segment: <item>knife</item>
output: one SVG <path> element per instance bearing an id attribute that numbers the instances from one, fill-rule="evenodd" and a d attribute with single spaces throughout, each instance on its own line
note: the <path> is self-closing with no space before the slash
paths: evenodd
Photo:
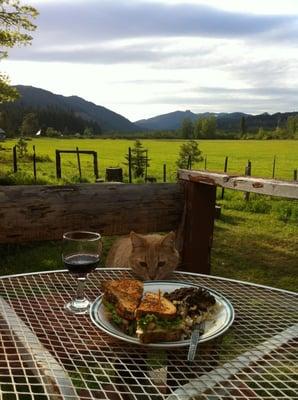
<path id="1" fill-rule="evenodd" d="M 191 336 L 190 343 L 187 360 L 189 361 L 193 361 L 195 357 L 196 351 L 200 336 L 204 333 L 205 327 L 205 321 L 202 322 L 196 323 L 195 323 Z"/>

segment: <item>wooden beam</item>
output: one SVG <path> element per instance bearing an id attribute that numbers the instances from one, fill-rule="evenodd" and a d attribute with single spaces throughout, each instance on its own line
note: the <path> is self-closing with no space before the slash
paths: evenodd
<path id="1" fill-rule="evenodd" d="M 251 192 L 266 195 L 288 198 L 298 199 L 298 182 L 277 180 L 260 178 L 245 176 L 233 176 L 221 173 L 214 173 L 203 171 L 191 171 L 182 169 L 178 171 L 178 178 L 182 180 L 219 186 L 224 188 L 247 192 Z"/>
<path id="2" fill-rule="evenodd" d="M 181 269 L 185 271 L 210 274 L 210 256 L 213 238 L 213 232 L 215 212 L 216 190 L 216 186 L 207 185 L 203 183 L 190 182 L 185 182 L 185 203 L 183 217 L 179 228 L 177 241 L 181 256 Z"/>
<path id="3" fill-rule="evenodd" d="M 89 150 L 57 150 L 55 151 L 60 153 L 76 154 L 78 152 L 81 154 L 90 154 L 94 155 L 96 152 L 92 150 L 93 151 Z"/>
<path id="4" fill-rule="evenodd" d="M 142 233 L 175 230 L 179 224 L 183 208 L 183 187 L 179 184 L 167 184 L 163 183 L 151 185 L 145 184 L 139 185 L 102 183 L 101 185 L 86 184 L 59 186 L 0 186 L 0 219 L 1 223 L 0 236 L 0 243 L 21 242 L 40 240 L 53 240 L 62 238 L 63 232 L 80 229 L 97 231 L 105 235 L 117 235 L 126 234 L 133 230 Z"/>

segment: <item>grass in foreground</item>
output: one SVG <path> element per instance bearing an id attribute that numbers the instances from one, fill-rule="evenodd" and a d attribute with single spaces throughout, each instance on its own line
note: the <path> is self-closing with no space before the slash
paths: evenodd
<path id="1" fill-rule="evenodd" d="M 279 214 L 272 213 L 268 214 L 263 214 L 223 208 L 221 220 L 216 221 L 212 257 L 212 274 L 215 275 L 257 283 L 294 291 L 298 291 L 298 256 L 297 252 L 298 244 L 298 226 L 295 220 L 290 219 L 286 222 L 280 219 Z M 63 268 L 61 257 L 61 242 L 42 242 L 23 245 L 1 245 L 0 250 L 0 275 L 59 269 Z M 111 238 L 105 238 L 104 242 L 105 256 L 112 242 Z"/>
<path id="2" fill-rule="evenodd" d="M 233 210 L 224 210 L 221 220 L 216 222 L 212 255 L 212 274 L 261 284 L 294 291 L 298 291 L 298 256 L 297 252 L 298 244 L 298 226 L 293 222 L 285 222 L 278 220 L 273 214 L 265 215 Z"/>

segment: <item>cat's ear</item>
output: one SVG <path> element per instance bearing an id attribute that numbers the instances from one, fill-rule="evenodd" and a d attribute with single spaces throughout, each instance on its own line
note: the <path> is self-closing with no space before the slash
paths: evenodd
<path id="1" fill-rule="evenodd" d="M 141 247 L 145 247 L 146 243 L 146 241 L 144 237 L 143 236 L 132 231 L 130 232 L 130 236 L 133 248 Z"/>
<path id="2" fill-rule="evenodd" d="M 170 232 L 162 238 L 161 243 L 162 246 L 173 248 L 175 247 L 175 236 L 176 238 L 175 232 L 172 231 Z"/>

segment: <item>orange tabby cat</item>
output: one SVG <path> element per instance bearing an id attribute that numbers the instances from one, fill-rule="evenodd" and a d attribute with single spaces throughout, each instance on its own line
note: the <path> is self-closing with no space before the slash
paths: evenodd
<path id="1" fill-rule="evenodd" d="M 177 267 L 179 260 L 179 254 L 175 247 L 175 233 L 171 232 L 164 236 L 158 234 L 144 235 L 138 234 L 131 232 L 129 237 L 123 237 L 116 240 L 109 251 L 106 261 L 106 267 L 129 267 L 139 277 L 145 280 L 164 279 Z"/>

